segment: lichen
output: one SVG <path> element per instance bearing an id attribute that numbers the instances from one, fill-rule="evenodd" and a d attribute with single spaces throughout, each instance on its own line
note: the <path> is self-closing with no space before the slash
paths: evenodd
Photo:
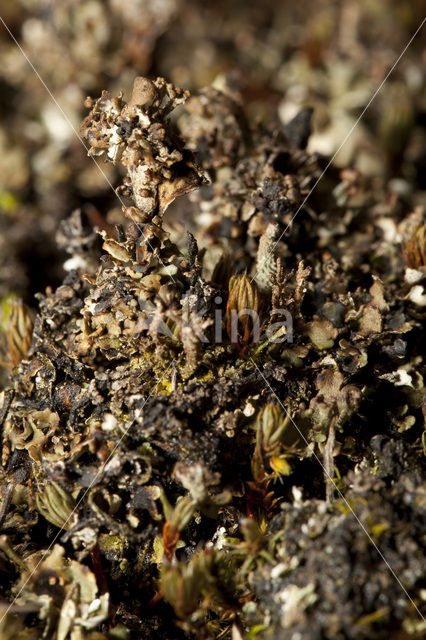
<path id="1" fill-rule="evenodd" d="M 0 518 L 6 536 L 0 540 L 1 565 L 10 576 L 2 588 L 3 600 L 11 602 L 0 624 L 35 637 L 58 638 L 113 638 L 116 632 L 142 638 L 159 628 L 157 637 L 254 637 L 347 638 L 382 637 L 394 629 L 419 628 L 415 607 L 421 607 L 422 543 L 420 524 L 423 495 L 420 473 L 424 396 L 421 324 L 424 312 L 407 279 L 404 250 L 396 235 L 382 233 L 387 223 L 399 217 L 408 231 L 412 220 L 409 207 L 401 213 L 383 185 L 350 171 L 331 175 L 306 214 L 305 199 L 321 174 L 321 159 L 305 150 L 311 119 L 306 112 L 287 125 L 252 123 L 237 95 L 211 87 L 192 97 L 164 80 L 136 79 L 130 101 L 107 94 L 85 103 L 91 110 L 80 128 L 93 156 L 124 166 L 127 173 L 118 189 L 123 205 L 120 225 L 103 224 L 97 233 L 79 210 L 59 228 L 58 241 L 68 251 L 64 282 L 38 295 L 39 311 L 33 324 L 20 306 L 13 317 L 9 385 L 0 398 L 3 446 L 1 480 L 4 489 Z M 199 213 L 184 240 L 167 223 L 167 208 L 177 196 L 195 192 L 179 206 Z M 373 541 L 401 576 L 411 603 L 377 554 Z M 186 100 L 186 111 L 172 121 L 169 113 Z M 408 260 L 420 254 L 410 240 Z"/>

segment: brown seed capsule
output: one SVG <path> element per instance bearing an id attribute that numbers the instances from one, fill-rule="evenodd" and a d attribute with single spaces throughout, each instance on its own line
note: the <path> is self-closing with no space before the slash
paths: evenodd
<path id="1" fill-rule="evenodd" d="M 240 347 L 244 350 L 250 344 L 258 340 L 260 331 L 259 302 L 258 290 L 256 284 L 250 280 L 250 277 L 246 275 L 236 275 L 231 277 L 229 284 L 229 294 L 226 312 L 227 322 L 227 329 L 228 335 L 232 343 Z"/>
<path id="2" fill-rule="evenodd" d="M 414 269 L 418 269 L 423 266 L 426 266 L 426 225 L 421 225 L 416 228 L 408 239 L 404 248 L 403 251 L 404 258 L 408 267 Z"/>
<path id="3" fill-rule="evenodd" d="M 26 355 L 32 343 L 33 323 L 31 316 L 27 308 L 20 299 L 10 303 L 10 313 L 6 322 L 6 336 L 8 356 L 10 362 L 13 366 L 17 366 Z"/>
<path id="4" fill-rule="evenodd" d="M 36 495 L 36 508 L 43 517 L 56 526 L 65 529 L 69 529 L 73 523 L 72 515 L 76 505 L 74 498 L 62 487 L 57 482 L 52 482 L 46 485 L 43 492 Z"/>

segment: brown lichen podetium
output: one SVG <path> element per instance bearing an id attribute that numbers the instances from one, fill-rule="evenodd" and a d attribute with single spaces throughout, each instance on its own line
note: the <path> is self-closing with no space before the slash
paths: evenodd
<path id="1" fill-rule="evenodd" d="M 133 91 L 129 103 L 124 102 L 122 93 L 117 97 L 110 97 L 108 91 L 103 91 L 101 97 L 95 101 L 88 97 L 85 104 L 92 109 L 80 127 L 80 133 L 88 142 L 90 146 L 89 154 L 110 161 L 114 164 L 121 163 L 127 170 L 127 175 L 117 192 L 134 199 L 136 206 L 123 207 L 123 211 L 128 218 L 137 223 L 142 223 L 152 219 L 156 215 L 162 215 L 175 198 L 195 189 L 207 181 L 207 177 L 196 165 L 192 152 L 186 149 L 173 127 L 168 116 L 177 106 L 185 102 L 189 96 L 189 92 L 176 87 L 161 77 L 153 81 L 138 76 L 134 82 Z"/>

